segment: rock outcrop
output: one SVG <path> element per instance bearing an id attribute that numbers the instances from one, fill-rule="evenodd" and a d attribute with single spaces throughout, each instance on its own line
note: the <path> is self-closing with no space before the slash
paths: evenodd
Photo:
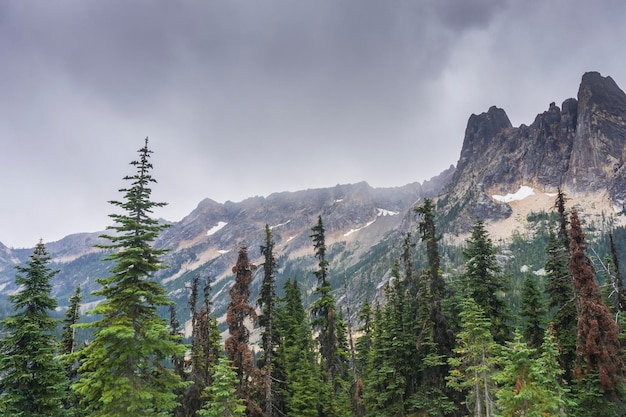
<path id="1" fill-rule="evenodd" d="M 504 110 L 492 106 L 486 113 L 470 116 L 467 126 L 463 146 L 456 171 L 443 191 L 440 206 L 447 221 L 455 220 L 453 229 L 460 231 L 467 228 L 477 218 L 498 220 L 509 216 L 511 212 L 507 205 L 493 200 L 490 195 L 515 192 L 522 184 L 548 191 L 555 191 L 559 187 L 568 193 L 578 194 L 607 190 L 615 205 L 623 207 L 626 193 L 626 95 L 610 77 L 602 77 L 598 72 L 589 72 L 582 77 L 577 99 L 567 98 L 559 108 L 555 103 L 550 103 L 548 110 L 538 114 L 531 125 L 512 126 Z"/>

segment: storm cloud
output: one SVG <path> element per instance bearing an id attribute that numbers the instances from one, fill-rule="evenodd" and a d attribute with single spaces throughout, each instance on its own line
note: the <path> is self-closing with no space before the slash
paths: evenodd
<path id="1" fill-rule="evenodd" d="M 575 95 L 583 72 L 598 71 L 626 87 L 626 57 L 623 42 L 626 37 L 626 1 L 620 0 L 488 1 L 424 0 L 408 1 L 350 0 L 291 1 L 285 0 L 174 1 L 101 1 L 63 0 L 44 2 L 0 1 L 0 166 L 2 201 L 0 208 L 0 242 L 10 246 L 33 246 L 39 238 L 50 242 L 70 233 L 100 230 L 109 225 L 107 200 L 119 198 L 118 189 L 146 135 L 154 152 L 154 198 L 170 204 L 154 214 L 175 221 L 187 214 L 204 198 L 238 201 L 257 195 L 365 181 L 376 187 L 397 186 L 428 179 L 458 161 L 467 119 L 496 105 L 505 109 L 514 125 L 531 123 L 536 114 Z"/>

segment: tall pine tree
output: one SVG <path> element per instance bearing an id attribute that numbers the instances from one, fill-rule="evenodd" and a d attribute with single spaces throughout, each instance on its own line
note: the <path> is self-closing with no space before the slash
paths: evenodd
<path id="1" fill-rule="evenodd" d="M 180 378 L 166 364 L 172 356 L 182 356 L 186 350 L 168 328 L 166 320 L 159 315 L 159 309 L 170 304 L 167 294 L 162 286 L 152 278 L 153 274 L 164 267 L 158 257 L 166 251 L 152 247 L 152 243 L 165 226 L 150 216 L 154 209 L 166 204 L 151 201 L 151 184 L 155 182 L 150 173 L 153 167 L 149 160 L 151 152 L 146 137 L 145 144 L 139 151 L 139 159 L 130 163 L 136 170 L 135 174 L 125 177 L 131 186 L 120 190 L 124 195 L 124 201 L 110 201 L 124 213 L 110 215 L 116 224 L 109 227 L 114 233 L 102 236 L 112 242 L 99 247 L 113 251 L 106 259 L 114 263 L 109 277 L 96 280 L 103 286 L 93 294 L 104 298 L 90 313 L 100 318 L 84 326 L 94 330 L 93 339 L 83 351 L 83 361 L 79 371 L 79 379 L 72 385 L 92 417 L 106 416 L 113 417 L 135 415 L 169 416 L 177 403 L 174 391 L 182 386 Z"/>
<path id="2" fill-rule="evenodd" d="M 0 341 L 0 414 L 4 416 L 29 416 L 36 417 L 65 415 L 60 403 L 66 393 L 67 380 L 63 364 L 56 358 L 58 344 L 52 333 L 58 322 L 50 317 L 50 312 L 58 306 L 56 300 L 50 296 L 52 287 L 50 281 L 58 271 L 49 269 L 50 258 L 43 243 L 39 242 L 25 266 L 17 266 L 16 284 L 19 292 L 8 296 L 16 312 L 2 321 L 4 336 Z"/>

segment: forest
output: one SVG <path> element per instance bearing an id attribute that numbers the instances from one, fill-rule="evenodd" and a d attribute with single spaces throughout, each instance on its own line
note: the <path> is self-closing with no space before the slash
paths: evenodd
<path id="1" fill-rule="evenodd" d="M 112 262 L 108 277 L 98 278 L 100 302 L 81 316 L 81 289 L 78 285 L 62 320 L 52 318 L 58 301 L 51 297 L 51 280 L 59 271 L 52 269 L 45 245 L 40 241 L 26 263 L 17 267 L 18 292 L 8 297 L 13 309 L 1 322 L 0 353 L 0 414 L 6 416 L 107 416 L 240 417 L 493 416 L 626 416 L 624 359 L 626 298 L 620 266 L 623 230 L 607 233 L 604 258 L 590 251 L 584 219 L 559 189 L 552 213 L 537 214 L 545 227 L 541 239 L 542 274 L 527 271 L 520 277 L 507 272 L 498 260 L 500 247 L 491 239 L 483 221 L 477 219 L 458 254 L 442 243 L 435 202 L 427 198 L 413 210 L 418 226 L 399 243 L 402 249 L 378 298 L 365 298 L 357 312 L 335 297 L 322 216 L 310 228 L 311 252 L 316 260 L 316 286 L 310 304 L 303 301 L 302 284 L 295 275 L 276 289 L 277 260 L 270 226 L 266 226 L 261 252 L 263 264 L 251 264 L 246 245 L 239 248 L 223 332 L 213 307 L 210 277 L 195 276 L 189 285 L 189 317 L 177 317 L 176 308 L 152 274 L 167 267 L 160 262 L 165 251 L 151 245 L 166 225 L 152 218 L 153 210 L 165 204 L 151 200 L 152 168 L 148 139 L 140 150 L 121 200 L 111 202 L 118 212 L 110 215 L 106 262 Z M 510 251 L 536 250 L 537 244 L 514 236 Z M 255 269 L 263 276 L 259 296 L 252 299 L 250 285 Z M 457 254 L 463 267 L 452 269 L 445 263 Z M 253 327 L 260 335 L 258 342 L 250 337 Z"/>

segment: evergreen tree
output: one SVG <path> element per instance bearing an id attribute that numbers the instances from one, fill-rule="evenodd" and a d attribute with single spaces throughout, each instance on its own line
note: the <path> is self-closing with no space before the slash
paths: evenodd
<path id="1" fill-rule="evenodd" d="M 250 332 L 246 326 L 246 320 L 257 321 L 257 315 L 253 306 L 249 304 L 250 290 L 249 286 L 252 281 L 252 273 L 257 267 L 250 263 L 246 246 L 242 246 L 239 251 L 237 263 L 231 271 L 236 274 L 234 283 L 229 292 L 231 299 L 226 312 L 226 322 L 228 326 L 230 336 L 225 340 L 225 348 L 226 354 L 236 371 L 237 377 L 237 394 L 244 402 L 246 406 L 246 413 L 247 417 L 261 415 L 262 411 L 254 399 L 253 390 L 258 378 L 257 370 L 254 366 L 252 353 L 249 344 Z"/>
<path id="2" fill-rule="evenodd" d="M 376 312 L 373 325 L 371 347 L 368 357 L 367 367 L 364 376 L 364 402 L 368 415 L 372 414 L 387 416 L 405 415 L 410 409 L 409 398 L 414 392 L 413 383 L 417 366 L 417 331 L 412 300 L 408 288 L 406 280 L 400 278 L 399 267 L 396 262 L 392 270 L 392 278 L 385 288 L 385 296 L 386 302 L 383 308 Z"/>
<path id="3" fill-rule="evenodd" d="M 63 321 L 60 349 L 61 357 L 65 365 L 66 375 L 69 382 L 74 382 L 78 375 L 78 368 L 80 364 L 80 360 L 76 360 L 72 358 L 72 354 L 77 350 L 77 346 L 75 334 L 75 327 L 79 320 L 80 316 L 80 303 L 82 299 L 80 284 L 78 285 L 74 293 L 69 300 L 69 306 Z M 70 410 L 69 415 L 78 417 L 84 415 L 78 398 L 68 384 L 63 402 L 64 409 Z"/>
<path id="4" fill-rule="evenodd" d="M 223 359 L 212 366 L 212 378 L 213 382 L 204 389 L 206 401 L 202 409 L 197 412 L 198 416 L 203 417 L 245 417 L 246 406 L 244 404 L 244 400 L 236 395 L 236 388 L 238 384 L 237 372 L 230 364 L 227 360 Z"/>
<path id="5" fill-rule="evenodd" d="M 109 215 L 117 223 L 109 228 L 115 233 L 103 236 L 113 243 L 99 247 L 113 251 L 106 259 L 115 262 L 110 271 L 111 276 L 97 280 L 103 287 L 93 294 L 105 298 L 89 313 L 100 317 L 97 321 L 82 326 L 94 329 L 94 338 L 83 350 L 83 360 L 79 370 L 79 379 L 72 385 L 92 417 L 104 416 L 111 417 L 134 415 L 168 416 L 176 405 L 176 395 L 174 391 L 182 386 L 181 380 L 166 364 L 169 358 L 183 355 L 185 349 L 167 328 L 166 320 L 159 316 L 159 309 L 170 304 L 167 294 L 162 286 L 151 278 L 153 274 L 164 267 L 158 257 L 166 251 L 150 246 L 164 226 L 150 216 L 153 210 L 166 204 L 152 201 L 150 184 L 156 182 L 149 173 L 152 168 L 149 158 L 151 153 L 146 137 L 145 146 L 139 150 L 139 159 L 130 163 L 136 168 L 136 173 L 125 178 L 132 186 L 120 190 L 124 195 L 124 201 L 110 201 L 126 213 Z"/>
<path id="6" fill-rule="evenodd" d="M 462 278 L 465 285 L 465 293 L 478 304 L 492 324 L 492 333 L 496 342 L 502 343 L 509 338 L 508 317 L 508 309 L 503 297 L 507 290 L 507 279 L 503 274 L 496 258 L 496 249 L 486 229 L 483 221 L 477 220 L 473 226 L 471 235 L 467 240 L 463 254 L 467 260 L 465 266 L 466 270 Z"/>
<path id="7" fill-rule="evenodd" d="M 80 316 L 80 303 L 82 299 L 80 284 L 78 285 L 75 290 L 74 294 L 70 297 L 68 310 L 66 311 L 63 323 L 60 348 L 61 354 L 71 354 L 76 350 L 75 327 L 79 320 Z"/>
<path id="8" fill-rule="evenodd" d="M 576 289 L 580 299 L 580 313 L 578 321 L 576 374 L 580 379 L 597 373 L 606 400 L 615 403 L 621 402 L 621 387 L 624 375 L 624 364 L 622 360 L 619 339 L 619 330 L 608 309 L 603 302 L 600 290 L 595 278 L 596 274 L 591 261 L 586 254 L 586 247 L 585 238 L 577 212 L 573 210 L 570 219 L 571 229 L 570 268 Z"/>
<path id="9" fill-rule="evenodd" d="M 450 356 L 454 348 L 454 333 L 449 324 L 449 320 L 442 307 L 445 298 L 447 294 L 445 283 L 440 271 L 439 238 L 436 234 L 434 205 L 431 199 L 425 199 L 424 203 L 414 210 L 420 218 L 419 229 L 422 242 L 426 243 L 428 267 L 422 278 L 425 282 L 419 302 L 424 305 L 420 321 L 421 325 L 419 345 L 422 359 L 419 372 L 419 403 L 415 405 L 417 409 L 425 410 L 428 415 L 446 415 L 453 409 L 449 396 L 454 394 L 446 387 L 445 379 L 449 372 L 446 358 Z"/>
<path id="10" fill-rule="evenodd" d="M 559 385 L 558 380 L 562 372 L 558 366 L 556 345 L 550 332 L 545 334 L 546 341 L 543 345 L 541 358 L 536 358 L 537 349 L 529 346 L 521 340 L 521 336 L 517 331 L 513 341 L 507 343 L 499 357 L 499 363 L 503 370 L 496 373 L 495 379 L 498 383 L 497 402 L 500 416 L 505 417 L 523 416 L 534 417 L 565 415 L 565 390 Z"/>
<path id="11" fill-rule="evenodd" d="M 546 249 L 546 290 L 549 296 L 549 305 L 553 326 L 560 350 L 559 361 L 564 372 L 564 378 L 570 384 L 573 380 L 573 368 L 576 357 L 576 344 L 577 322 L 578 318 L 573 289 L 573 281 L 569 269 L 568 253 L 554 231 L 550 229 L 548 237 L 548 243 Z"/>
<path id="12" fill-rule="evenodd" d="M 448 385 L 453 388 L 467 393 L 466 402 L 469 411 L 476 417 L 490 417 L 495 415 L 494 404 L 494 386 L 493 375 L 496 350 L 498 345 L 494 341 L 490 329 L 492 325 L 489 319 L 484 313 L 481 308 L 472 298 L 468 297 L 463 302 L 463 309 L 460 315 L 461 329 L 457 336 L 457 342 L 454 351 L 455 356 L 449 358 L 448 362 L 451 368 L 448 378 Z"/>
<path id="13" fill-rule="evenodd" d="M 317 364 L 318 360 L 310 328 L 302 302 L 302 297 L 297 280 L 289 280 L 284 283 L 285 297 L 278 301 L 276 311 L 276 335 L 279 340 L 275 356 L 276 383 L 275 408 L 276 413 L 280 415 L 309 416 L 316 416 L 320 405 L 323 391 L 323 385 L 321 373 Z"/>
<path id="14" fill-rule="evenodd" d="M 318 338 L 323 369 L 325 374 L 326 382 L 329 383 L 334 394 L 331 398 L 336 399 L 338 394 L 342 394 L 347 370 L 347 352 L 341 348 L 345 343 L 345 333 L 341 335 L 341 329 L 346 329 L 337 310 L 336 303 L 328 276 L 329 263 L 326 259 L 325 231 L 321 216 L 319 216 L 317 224 L 311 229 L 313 233 L 311 237 L 314 244 L 315 256 L 318 260 L 318 268 L 314 273 L 318 280 L 318 284 L 316 288 L 315 293 L 318 297 L 312 305 L 313 327 L 318 333 Z"/>
<path id="15" fill-rule="evenodd" d="M 259 366 L 263 371 L 264 411 L 266 417 L 272 417 L 274 414 L 273 406 L 274 394 L 272 385 L 274 369 L 273 359 L 276 342 L 274 330 L 275 324 L 275 272 L 277 265 L 274 255 L 274 243 L 269 225 L 266 224 L 265 231 L 265 241 L 261 248 L 261 253 L 264 258 L 263 269 L 264 273 L 262 285 L 258 300 L 258 304 L 261 309 L 261 314 L 259 317 L 259 324 L 263 329 L 261 339 L 263 354 L 259 361 Z"/>
<path id="16" fill-rule="evenodd" d="M 363 404 L 363 378 L 367 363 L 367 357 L 372 347 L 372 330 L 373 312 L 369 301 L 365 299 L 359 313 L 358 318 L 361 324 L 356 331 L 361 335 L 356 339 L 355 348 L 355 363 L 357 371 L 357 379 L 355 382 L 355 388 L 354 397 L 357 417 L 363 416 L 365 412 Z"/>
<path id="17" fill-rule="evenodd" d="M 3 337 L 0 341 L 0 413 L 4 416 L 29 416 L 36 417 L 65 415 L 60 403 L 66 391 L 67 381 L 63 365 L 56 358 L 58 344 L 52 333 L 58 323 L 50 317 L 50 312 L 58 306 L 56 300 L 50 296 L 51 288 L 50 280 L 58 271 L 49 269 L 50 258 L 43 243 L 39 241 L 25 266 L 17 266 L 16 283 L 18 287 L 18 292 L 9 296 L 9 301 L 13 304 L 14 314 L 2 320 Z"/>
<path id="18" fill-rule="evenodd" d="M 221 336 L 218 326 L 217 320 L 213 315 L 210 294 L 211 289 L 209 279 L 206 280 L 204 287 L 204 300 L 198 309 L 198 299 L 200 295 L 200 275 L 195 275 L 191 282 L 189 304 L 191 315 L 191 344 L 188 359 L 181 364 L 174 360 L 175 369 L 182 379 L 191 383 L 181 393 L 180 405 L 176 411 L 176 416 L 194 416 L 196 412 L 202 408 L 205 401 L 204 394 L 205 388 L 212 384 L 213 367 L 218 361 L 221 355 Z"/>
<path id="19" fill-rule="evenodd" d="M 543 342 L 544 332 L 545 334 L 546 314 L 547 314 L 544 302 L 541 296 L 536 277 L 531 274 L 525 276 L 521 297 L 520 314 L 523 321 L 523 335 L 526 341 L 531 347 L 536 349 L 540 347 Z"/>

